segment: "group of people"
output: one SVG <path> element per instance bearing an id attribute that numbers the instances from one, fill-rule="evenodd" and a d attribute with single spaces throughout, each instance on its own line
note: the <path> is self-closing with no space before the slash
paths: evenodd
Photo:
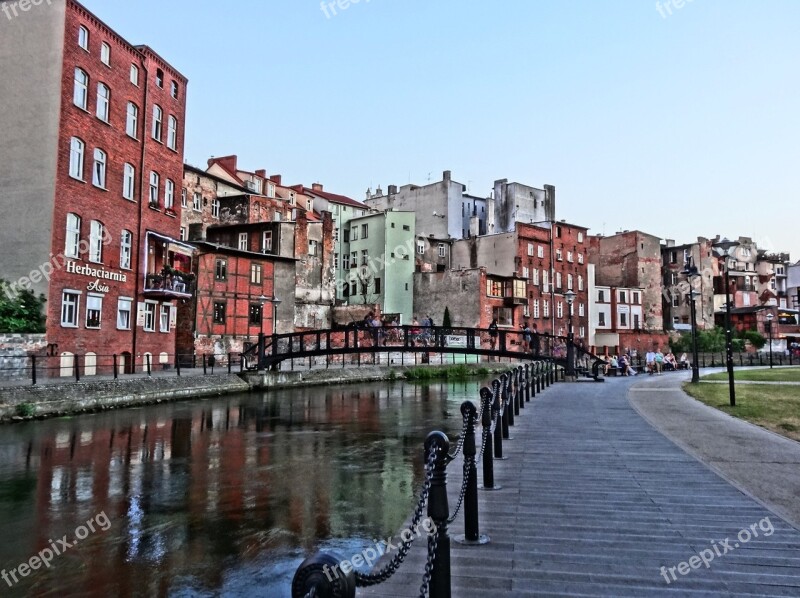
<path id="1" fill-rule="evenodd" d="M 665 354 L 658 348 L 657 349 L 648 351 L 645 356 L 645 362 L 646 370 L 649 375 L 657 375 L 665 371 L 675 371 L 681 369 L 688 369 L 690 365 L 686 353 L 682 354 L 679 360 L 675 356 L 671 351 Z M 604 368 L 604 372 L 606 375 L 613 370 L 619 370 L 620 375 L 626 376 L 637 375 L 638 373 L 633 366 L 633 357 L 631 353 L 627 352 L 617 356 L 611 355 L 606 362 Z"/>
<path id="2" fill-rule="evenodd" d="M 534 353 L 537 357 L 539 354 L 539 335 L 537 326 L 534 322 L 532 329 L 527 321 L 525 321 L 519 326 L 522 330 L 521 344 L 523 352 L 530 353 Z M 499 332 L 498 318 L 494 318 L 489 325 L 489 343 L 492 350 L 496 349 Z"/>

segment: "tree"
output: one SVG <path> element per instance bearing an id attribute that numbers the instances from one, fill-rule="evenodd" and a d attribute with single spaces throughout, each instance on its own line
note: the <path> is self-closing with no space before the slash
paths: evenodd
<path id="1" fill-rule="evenodd" d="M 442 323 L 442 327 L 445 328 L 451 328 L 452 326 L 451 317 L 449 309 L 450 308 L 446 306 L 444 312 Z"/>
<path id="2" fill-rule="evenodd" d="M 13 291 L 5 280 L 0 279 L 0 333 L 41 333 L 45 331 L 45 325 L 44 306 L 46 299 L 44 295 L 37 296 L 30 290 Z"/>

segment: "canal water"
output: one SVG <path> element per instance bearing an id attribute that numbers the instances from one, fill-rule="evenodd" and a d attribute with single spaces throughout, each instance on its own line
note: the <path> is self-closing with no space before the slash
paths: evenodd
<path id="1" fill-rule="evenodd" d="M 429 430 L 440 429 L 454 437 L 461 428 L 460 404 L 466 399 L 478 401 L 478 382 L 399 383 L 313 388 L 194 401 L 0 427 L 0 565 L 5 571 L 0 596 L 290 596 L 289 585 L 298 563 L 318 549 L 332 549 L 347 557 L 398 531 L 413 509 L 423 476 L 422 443 Z"/>

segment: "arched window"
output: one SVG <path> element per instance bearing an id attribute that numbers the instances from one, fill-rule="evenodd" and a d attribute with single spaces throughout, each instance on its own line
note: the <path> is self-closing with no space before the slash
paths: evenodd
<path id="1" fill-rule="evenodd" d="M 88 91 L 89 77 L 87 73 L 80 68 L 76 68 L 74 76 L 74 88 L 73 101 L 75 105 L 82 109 L 86 110 L 88 103 Z"/>

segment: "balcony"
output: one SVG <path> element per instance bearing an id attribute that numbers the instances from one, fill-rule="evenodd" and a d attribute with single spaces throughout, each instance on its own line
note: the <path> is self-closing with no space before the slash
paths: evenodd
<path id="1" fill-rule="evenodd" d="M 527 305 L 527 297 L 522 297 L 508 296 L 504 298 L 504 305 L 510 307 L 521 305 Z"/>
<path id="2" fill-rule="evenodd" d="M 146 253 L 144 283 L 143 289 L 145 294 L 153 296 L 170 297 L 190 297 L 194 294 L 196 286 L 196 276 L 192 269 L 192 263 L 193 247 L 175 240 L 149 231 L 146 236 Z"/>

